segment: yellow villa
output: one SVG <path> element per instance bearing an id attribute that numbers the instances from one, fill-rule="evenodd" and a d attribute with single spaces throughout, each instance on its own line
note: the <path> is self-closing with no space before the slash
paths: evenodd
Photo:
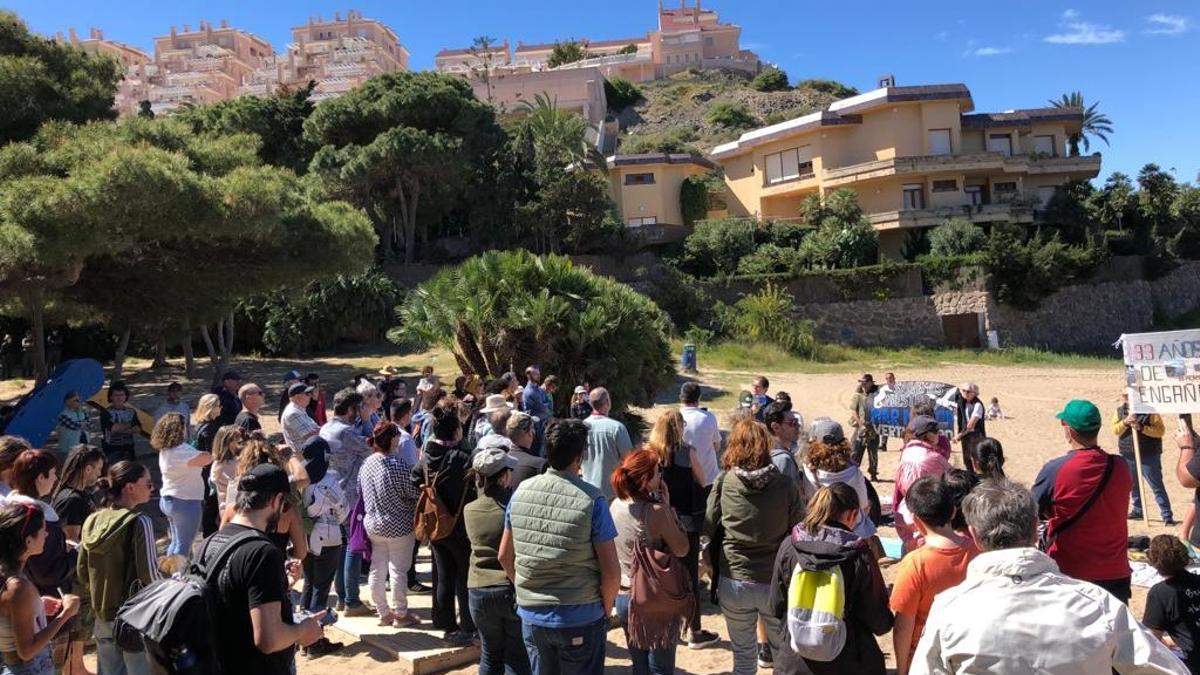
<path id="1" fill-rule="evenodd" d="M 970 90 L 963 84 L 895 86 L 890 85 L 833 103 L 827 109 L 742 134 L 737 140 L 715 147 L 709 155 L 723 166 L 730 215 L 773 219 L 797 217 L 804 198 L 843 188 L 854 190 L 872 225 L 879 231 L 881 257 L 898 257 L 908 230 L 936 226 L 954 215 L 981 224 L 999 222 L 1032 223 L 1059 185 L 1098 175 L 1101 161 L 1099 153 L 1087 156 L 1068 156 L 1067 138 L 1081 129 L 1082 110 L 1069 108 L 1038 108 L 995 113 L 975 113 Z"/>
<path id="2" fill-rule="evenodd" d="M 714 163 L 704 158 L 687 154 L 650 153 L 631 155 L 615 155 L 607 158 L 608 174 L 611 194 L 626 225 L 637 234 L 645 244 L 659 244 L 683 239 L 691 230 L 685 226 L 681 210 L 680 192 L 683 182 L 690 176 L 708 173 L 717 167 Z"/>

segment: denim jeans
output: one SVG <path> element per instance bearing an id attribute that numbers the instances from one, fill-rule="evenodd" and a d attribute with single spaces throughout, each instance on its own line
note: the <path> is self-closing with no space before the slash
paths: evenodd
<path id="1" fill-rule="evenodd" d="M 320 554 L 309 553 L 303 560 L 304 585 L 300 603 L 300 607 L 311 612 L 317 612 L 327 608 L 330 590 L 338 568 L 341 564 L 343 554 L 341 545 L 335 546 L 326 545 L 322 547 Z"/>
<path id="2" fill-rule="evenodd" d="M 468 589 L 470 613 L 479 633 L 481 644 L 481 652 L 478 675 L 529 675 L 531 670 L 522 635 L 522 623 L 515 611 L 515 593 L 512 585 L 501 585 Z"/>
<path id="3" fill-rule="evenodd" d="M 46 645 L 31 660 L 12 665 L 0 661 L 0 675 L 55 675 L 55 668 L 50 645 Z"/>
<path id="4" fill-rule="evenodd" d="M 757 671 L 757 622 L 761 618 L 764 623 L 772 652 L 779 653 L 780 622 L 768 605 L 769 584 L 746 581 L 737 581 L 722 576 L 719 586 L 719 604 L 725 619 L 734 657 L 733 675 L 755 675 Z"/>
<path id="5" fill-rule="evenodd" d="M 361 605 L 360 594 L 360 581 L 362 562 L 362 555 L 358 553 L 351 553 L 348 546 L 343 546 L 342 564 L 338 566 L 335 576 L 335 591 L 339 599 L 348 607 L 355 607 Z M 343 541 L 348 541 L 346 529 L 342 527 Z"/>
<path id="6" fill-rule="evenodd" d="M 112 638 L 113 622 L 105 621 L 97 617 L 94 626 L 97 643 L 97 662 L 99 675 L 150 675 L 151 669 L 145 652 L 129 652 L 121 650 Z"/>
<path id="7" fill-rule="evenodd" d="M 582 626 L 566 628 L 549 628 L 523 623 L 522 628 L 523 639 L 534 675 L 603 675 L 607 634 L 609 625 L 607 616 L 596 621 Z"/>
<path id="8" fill-rule="evenodd" d="M 1141 457 L 1142 474 L 1154 497 L 1161 515 L 1164 521 L 1173 520 L 1173 516 L 1169 498 L 1164 485 L 1162 473 L 1162 458 L 1160 453 L 1143 453 Z M 1133 481 L 1131 491 L 1133 514 L 1141 514 L 1143 509 L 1140 483 L 1137 477 L 1135 456 L 1122 454 L 1128 465 Z"/>
<path id="9" fill-rule="evenodd" d="M 372 548 L 372 558 L 368 584 L 373 602 L 379 615 L 383 617 L 390 613 L 402 614 L 407 612 L 407 568 L 411 561 L 411 551 L 415 541 L 412 533 L 402 537 L 388 537 L 369 535 Z M 389 607 L 385 584 L 390 579 L 392 601 Z"/>
<path id="10" fill-rule="evenodd" d="M 669 648 L 659 649 L 653 651 L 636 649 L 629 645 L 628 649 L 632 663 L 632 675 L 673 675 L 675 668 L 676 647 L 673 643 Z M 626 638 L 628 644 L 628 618 L 630 597 L 623 593 L 617 596 L 615 605 L 618 618 L 622 628 L 626 631 Z"/>
<path id="11" fill-rule="evenodd" d="M 445 631 L 458 630 L 469 633 L 475 632 L 475 625 L 470 616 L 468 595 L 466 586 L 470 552 L 470 543 L 464 538 L 457 538 L 453 535 L 445 539 L 432 542 L 430 546 L 433 554 L 433 563 L 436 571 L 432 619 L 432 627 Z M 458 620 L 456 620 L 456 604 Z"/>
<path id="12" fill-rule="evenodd" d="M 200 521 L 202 513 L 202 500 L 194 500 L 182 499 L 163 495 L 160 499 L 160 508 L 168 520 L 169 528 L 170 542 L 166 550 L 167 555 L 181 555 L 191 558 L 194 541 L 200 526 Z"/>

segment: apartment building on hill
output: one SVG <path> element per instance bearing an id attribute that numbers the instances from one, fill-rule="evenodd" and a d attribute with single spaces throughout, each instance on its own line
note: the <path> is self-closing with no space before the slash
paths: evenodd
<path id="1" fill-rule="evenodd" d="M 798 217 L 802 201 L 810 195 L 825 195 L 841 187 L 854 190 L 867 217 L 880 234 L 880 256 L 898 258 L 908 231 L 933 226 L 955 216 L 981 224 L 1000 222 L 1032 223 L 1057 187 L 1071 181 L 1094 178 L 1100 172 L 1101 155 L 1069 156 L 1067 138 L 1082 127 L 1083 110 L 1068 108 L 1038 108 L 995 113 L 976 113 L 969 88 L 962 84 L 884 87 L 832 103 L 827 109 L 742 134 L 737 140 L 714 147 L 709 156 L 723 167 L 730 215 L 773 219 Z"/>
<path id="2" fill-rule="evenodd" d="M 140 73 L 142 68 L 153 61 L 153 57 L 145 51 L 127 44 L 105 38 L 102 30 L 92 27 L 86 39 L 80 39 L 74 28 L 70 29 L 67 39 L 60 31 L 54 39 L 61 44 L 71 44 L 94 56 L 111 58 L 119 62 L 126 71 L 126 77 L 119 85 L 115 97 L 114 107 L 119 111 L 134 112 L 138 110 L 140 101 L 146 98 L 142 79 L 136 76 L 131 78 L 128 73 Z"/>
<path id="3" fill-rule="evenodd" d="M 716 169 L 717 165 L 705 158 L 688 154 L 649 153 L 608 156 L 607 162 L 610 193 L 626 225 L 647 245 L 662 244 L 684 239 L 691 230 L 686 226 L 682 215 L 680 194 L 683 182 L 690 176 L 704 174 Z"/>

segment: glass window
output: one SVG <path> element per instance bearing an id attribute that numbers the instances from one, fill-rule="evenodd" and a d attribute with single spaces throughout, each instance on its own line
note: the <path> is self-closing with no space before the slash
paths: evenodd
<path id="1" fill-rule="evenodd" d="M 651 217 L 630 218 L 627 224 L 631 227 L 636 227 L 648 225 L 653 225 L 657 223 L 656 217 L 650 216 Z"/>
<path id="2" fill-rule="evenodd" d="M 782 180 L 791 180 L 799 177 L 798 156 L 796 149 L 791 149 L 780 153 L 782 168 L 782 172 L 781 176 Z"/>
<path id="3" fill-rule="evenodd" d="M 630 173 L 625 176 L 624 185 L 638 185 L 655 184 L 655 174 L 651 172 L 649 173 Z"/>
<path id="4" fill-rule="evenodd" d="M 956 180 L 951 179 L 949 180 L 934 180 L 932 183 L 932 188 L 933 192 L 956 192 L 958 189 Z"/>
<path id="5" fill-rule="evenodd" d="M 1049 156 L 1055 156 L 1055 144 L 1053 135 L 1040 135 L 1034 137 L 1034 152 Z"/>
<path id="6" fill-rule="evenodd" d="M 772 184 L 782 181 L 782 157 L 780 153 L 776 153 L 766 156 L 766 169 L 767 183 Z"/>
<path id="7" fill-rule="evenodd" d="M 811 158 L 811 150 L 809 146 L 791 149 L 765 156 L 766 174 L 766 184 L 769 185 L 797 179 L 806 176 L 812 175 L 813 169 Z"/>
<path id="8" fill-rule="evenodd" d="M 950 129 L 932 129 L 928 131 L 929 149 L 929 155 L 947 155 L 952 154 Z"/>
<path id="9" fill-rule="evenodd" d="M 923 185 L 919 184 L 905 184 L 903 187 L 903 207 L 905 210 L 918 209 L 924 209 Z"/>
<path id="10" fill-rule="evenodd" d="M 964 190 L 969 204 L 975 206 L 981 205 L 984 203 L 983 194 L 983 186 L 979 185 L 965 185 Z"/>
<path id="11" fill-rule="evenodd" d="M 989 134 L 988 139 L 988 152 L 999 152 L 1006 156 L 1012 156 L 1012 151 L 1011 136 L 1008 134 Z"/>

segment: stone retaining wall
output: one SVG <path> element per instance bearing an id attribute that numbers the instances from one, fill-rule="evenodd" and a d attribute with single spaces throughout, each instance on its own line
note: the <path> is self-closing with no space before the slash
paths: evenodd
<path id="1" fill-rule="evenodd" d="M 936 347 L 945 344 L 941 322 L 932 296 L 918 296 L 879 301 L 867 300 L 837 303 L 818 303 L 795 306 L 795 317 L 814 320 L 815 334 L 819 340 L 863 347 L 880 346 L 921 346 Z"/>

